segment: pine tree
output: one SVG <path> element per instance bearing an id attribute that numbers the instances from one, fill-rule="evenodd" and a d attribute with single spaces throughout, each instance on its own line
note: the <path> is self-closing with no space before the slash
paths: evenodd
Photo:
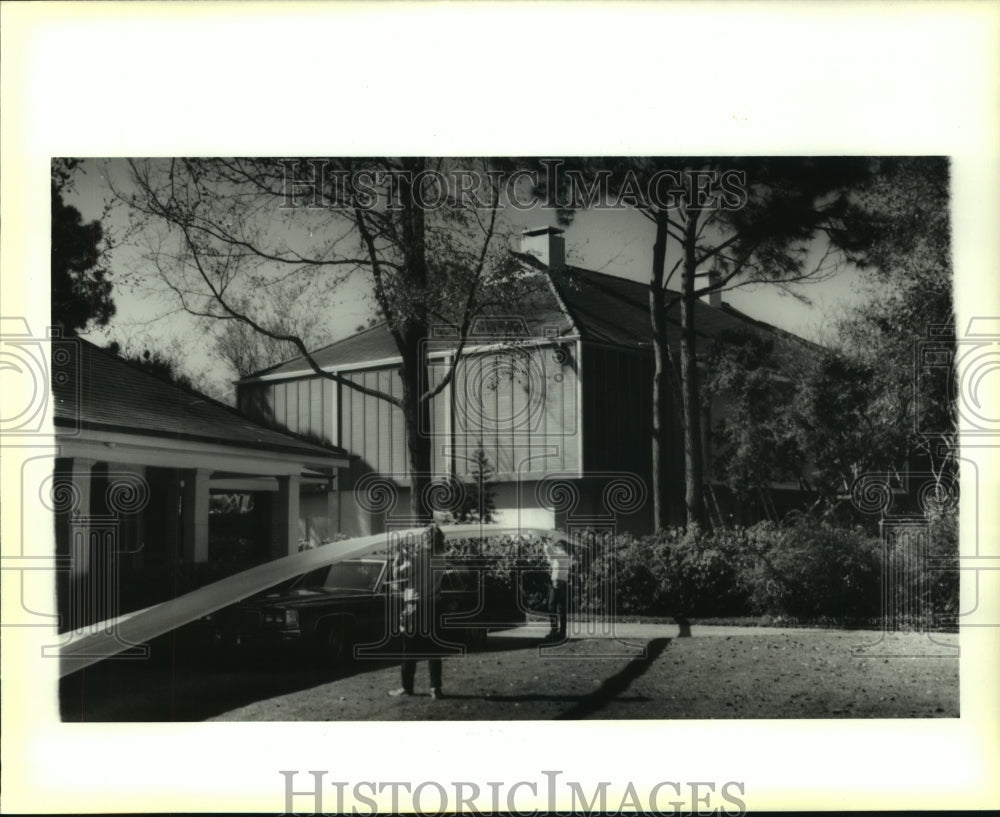
<path id="1" fill-rule="evenodd" d="M 472 456 L 470 473 L 468 481 L 463 481 L 452 471 L 448 478 L 451 483 L 454 502 L 451 512 L 452 521 L 459 524 L 490 523 L 494 521 L 496 512 L 495 497 L 495 471 L 480 441 Z"/>
<path id="2" fill-rule="evenodd" d="M 494 521 L 496 511 L 495 498 L 495 472 L 483 448 L 480 440 L 473 456 L 473 462 L 471 471 L 472 481 L 472 491 L 470 499 L 472 513 L 476 514 L 475 520 L 484 523 L 490 523 Z"/>

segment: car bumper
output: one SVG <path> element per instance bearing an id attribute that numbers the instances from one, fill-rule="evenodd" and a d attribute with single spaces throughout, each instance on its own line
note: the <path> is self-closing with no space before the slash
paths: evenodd
<path id="1" fill-rule="evenodd" d="M 296 648 L 302 646 L 303 640 L 301 630 L 292 630 L 270 631 L 250 633 L 244 632 L 215 632 L 215 644 L 221 648 L 240 650 L 275 648 Z"/>

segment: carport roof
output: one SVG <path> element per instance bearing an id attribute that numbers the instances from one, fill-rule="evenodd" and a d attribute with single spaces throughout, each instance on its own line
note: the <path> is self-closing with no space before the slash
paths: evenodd
<path id="1" fill-rule="evenodd" d="M 84 339 L 74 339 L 60 348 L 75 353 L 76 359 L 53 368 L 52 387 L 54 425 L 63 434 L 74 428 L 91 429 L 207 443 L 286 454 L 292 459 L 302 456 L 314 461 L 318 457 L 328 458 L 331 466 L 346 466 L 348 456 L 344 449 L 330 445 L 320 445 L 292 434 L 268 428 L 251 420 L 236 410 L 200 393 L 160 379 Z"/>

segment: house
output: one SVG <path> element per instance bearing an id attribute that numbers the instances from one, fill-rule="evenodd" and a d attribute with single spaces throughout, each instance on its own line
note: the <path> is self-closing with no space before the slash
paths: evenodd
<path id="1" fill-rule="evenodd" d="M 562 230 L 545 227 L 524 232 L 520 260 L 540 283 L 506 315 L 492 315 L 474 324 L 453 381 L 431 400 L 429 427 L 434 439 L 433 474 L 469 478 L 480 445 L 496 472 L 495 499 L 501 522 L 544 527 L 614 527 L 642 532 L 651 528 L 651 400 L 652 360 L 646 284 L 566 265 Z M 317 375 L 300 357 L 245 378 L 238 383 L 238 407 L 256 420 L 315 435 L 356 455 L 340 483 L 337 528 L 350 535 L 377 532 L 406 514 L 409 484 L 402 411 L 385 401 Z M 400 395 L 399 356 L 389 332 L 382 323 L 314 352 L 319 367 L 357 384 Z M 696 322 L 701 346 L 726 332 L 749 331 L 768 333 L 779 357 L 808 353 L 807 342 L 746 316 L 717 300 L 697 304 Z M 428 340 L 431 386 L 440 382 L 454 353 L 455 343 L 444 326 Z M 673 517 L 683 519 L 683 440 L 677 419 L 670 435 L 675 462 L 669 487 Z M 670 311 L 669 344 L 677 349 L 680 335 L 677 307 Z M 775 487 L 793 495 L 799 485 Z M 734 510 L 721 508 L 713 491 L 717 514 Z"/>
<path id="2" fill-rule="evenodd" d="M 312 442 L 261 424 L 204 395 L 160 379 L 81 338 L 61 343 L 58 354 L 76 356 L 76 361 L 63 361 L 52 381 L 54 425 L 59 452 L 47 492 L 55 518 L 56 554 L 62 565 L 57 595 L 64 629 L 94 622 L 169 598 L 200 583 L 297 550 L 301 539 L 333 535 L 326 526 L 336 494 L 337 471 L 348 466 L 349 458 L 342 448 Z M 302 510 L 306 504 L 323 512 L 310 515 Z"/>

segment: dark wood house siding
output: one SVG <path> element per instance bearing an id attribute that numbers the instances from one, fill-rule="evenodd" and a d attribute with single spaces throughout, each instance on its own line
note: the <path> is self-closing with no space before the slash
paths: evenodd
<path id="1" fill-rule="evenodd" d="M 651 403 L 652 359 L 650 355 L 595 345 L 585 344 L 583 361 L 584 427 L 584 466 L 587 471 L 627 471 L 637 473 L 647 480 L 651 470 Z"/>
<path id="2" fill-rule="evenodd" d="M 584 344 L 583 363 L 583 379 L 584 469 L 589 476 L 605 472 L 627 472 L 636 474 L 644 481 L 648 490 L 652 491 L 652 389 L 653 359 L 651 354 L 594 344 Z M 684 444 L 683 429 L 673 389 L 668 387 L 665 395 L 669 426 L 667 498 L 672 518 L 684 519 Z M 706 403 L 702 415 L 706 481 L 711 478 L 712 438 L 710 428 L 715 416 Z M 647 509 L 651 514 L 652 502 L 650 498 Z"/>

